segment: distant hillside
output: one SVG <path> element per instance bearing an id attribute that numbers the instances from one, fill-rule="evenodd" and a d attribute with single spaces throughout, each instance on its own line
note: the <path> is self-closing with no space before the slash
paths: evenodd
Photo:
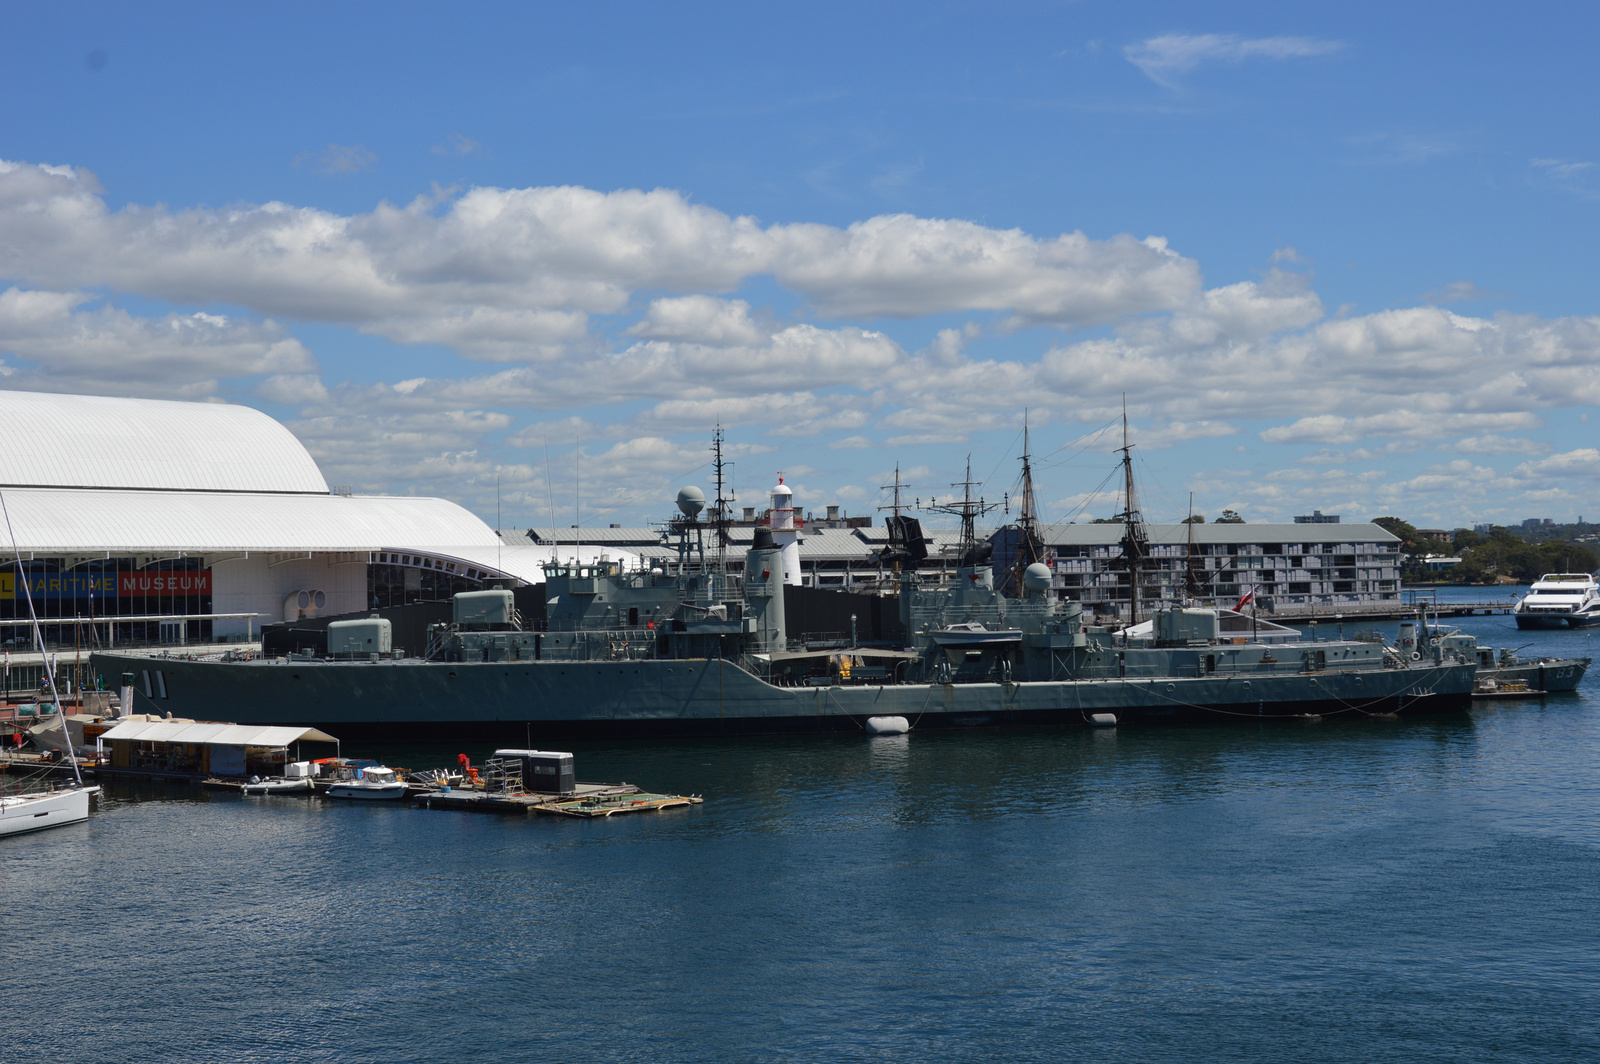
<path id="1" fill-rule="evenodd" d="M 1490 584 L 1507 580 L 1528 584 L 1546 572 L 1569 571 L 1593 572 L 1600 567 L 1596 541 L 1580 542 L 1578 536 L 1600 536 L 1600 527 L 1590 524 L 1541 526 L 1534 528 L 1495 526 L 1486 534 L 1466 529 L 1453 530 L 1448 539 L 1426 534 L 1408 522 L 1391 516 L 1373 520 L 1402 541 L 1402 580 L 1412 583 L 1442 581 L 1463 584 Z M 1428 556 L 1461 558 L 1461 563 L 1446 570 L 1429 569 L 1425 560 Z"/>

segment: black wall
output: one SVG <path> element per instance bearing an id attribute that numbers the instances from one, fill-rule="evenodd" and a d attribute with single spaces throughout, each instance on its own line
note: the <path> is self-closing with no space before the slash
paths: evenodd
<path id="1" fill-rule="evenodd" d="M 785 586 L 784 591 L 786 633 L 789 638 L 798 640 L 849 639 L 851 631 L 851 614 L 856 615 L 856 632 L 859 643 L 904 646 L 906 629 L 899 619 L 898 598 L 869 595 L 834 589 Z"/>

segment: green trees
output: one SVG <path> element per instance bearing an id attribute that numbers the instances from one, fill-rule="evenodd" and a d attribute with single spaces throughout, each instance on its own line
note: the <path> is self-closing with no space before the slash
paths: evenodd
<path id="1" fill-rule="evenodd" d="M 1399 518 L 1390 516 L 1375 518 L 1373 522 L 1400 539 L 1402 552 L 1409 555 L 1416 555 L 1419 562 L 1423 555 L 1452 555 L 1454 548 L 1452 544 L 1429 536 L 1425 536 L 1413 525 Z"/>
<path id="2" fill-rule="evenodd" d="M 1490 582 L 1501 576 L 1509 577 L 1519 583 L 1530 583 L 1548 572 L 1594 572 L 1600 563 L 1594 552 L 1584 545 L 1566 542 L 1528 543 L 1503 528 L 1496 527 L 1483 541 L 1462 552 L 1463 562 L 1461 568 L 1471 568 L 1457 578 L 1474 582 Z"/>
<path id="3" fill-rule="evenodd" d="M 1456 531 L 1453 544 L 1424 535 L 1410 523 L 1395 517 L 1380 517 L 1373 521 L 1401 540 L 1403 579 L 1413 582 L 1443 577 L 1453 583 L 1492 583 L 1505 579 L 1528 584 L 1548 572 L 1593 572 L 1600 564 L 1593 550 L 1581 544 L 1562 541 L 1531 543 L 1509 529 L 1497 525 L 1486 535 L 1465 530 Z M 1447 573 L 1429 572 L 1422 561 L 1426 555 L 1459 555 L 1463 561 Z"/>

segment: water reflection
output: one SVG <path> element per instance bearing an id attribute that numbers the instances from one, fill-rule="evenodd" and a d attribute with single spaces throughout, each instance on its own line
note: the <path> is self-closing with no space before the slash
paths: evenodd
<path id="1" fill-rule="evenodd" d="M 58 928 L 56 945 L 73 963 L 29 966 L 27 994 L 56 1004 L 7 1033 L 7 1057 L 134 1060 L 273 1059 L 287 1043 L 312 1059 L 348 1059 L 354 1030 L 366 1055 L 403 1062 L 436 1059 L 451 1047 L 501 1045 L 513 1054 L 590 1059 L 1061 1059 L 1064 1044 L 1092 1059 L 1326 1058 L 1469 1059 L 1494 1038 L 1523 1058 L 1581 1059 L 1600 994 L 1599 722 L 1588 682 L 1572 699 L 1500 703 L 1457 717 L 1090 730 L 1043 729 L 572 744 L 581 777 L 707 796 L 703 808 L 585 823 L 114 784 L 90 824 L 4 842 L 3 873 L 16 926 Z M 414 768 L 483 759 L 492 749 L 441 745 L 350 750 Z M 105 1000 L 161 1002 L 160 1008 L 107 1008 Z"/>

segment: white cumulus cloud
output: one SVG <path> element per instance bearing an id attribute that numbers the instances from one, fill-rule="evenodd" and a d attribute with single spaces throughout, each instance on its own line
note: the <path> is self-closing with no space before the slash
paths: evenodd
<path id="1" fill-rule="evenodd" d="M 1164 34 L 1124 47 L 1123 56 L 1153 81 L 1167 87 L 1175 87 L 1178 76 L 1192 71 L 1203 64 L 1219 62 L 1236 64 L 1255 58 L 1278 60 L 1325 55 L 1340 50 L 1344 42 L 1298 36 L 1282 36 L 1262 38 L 1246 38 L 1231 34 Z"/>
<path id="2" fill-rule="evenodd" d="M 7 356 L 5 387 L 196 398 L 215 395 L 221 378 L 314 371 L 316 364 L 310 352 L 277 323 L 240 320 L 208 313 L 172 314 L 147 319 L 109 305 L 90 306 L 96 298 L 81 292 L 48 292 L 10 288 L 0 293 L 0 354 Z"/>

